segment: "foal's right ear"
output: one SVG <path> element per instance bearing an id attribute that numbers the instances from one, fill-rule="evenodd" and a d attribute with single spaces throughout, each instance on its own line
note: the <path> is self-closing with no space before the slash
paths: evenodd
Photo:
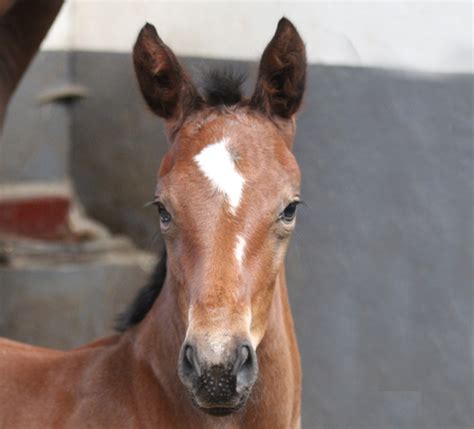
<path id="1" fill-rule="evenodd" d="M 141 91 L 149 107 L 158 115 L 165 119 L 175 121 L 183 118 L 193 110 L 199 107 L 203 102 L 196 89 L 173 53 L 167 45 L 160 39 L 154 26 L 147 23 L 140 32 L 134 47 L 133 56 L 135 70 Z"/>
<path id="2" fill-rule="evenodd" d="M 287 18 L 282 18 L 279 23 L 275 34 L 265 49 L 260 62 L 258 78 L 254 94 L 251 99 L 250 104 L 255 108 L 263 111 L 270 115 L 286 119 L 291 118 L 297 111 L 300 106 L 305 88 L 306 74 L 306 60 L 305 45 L 293 24 Z"/>

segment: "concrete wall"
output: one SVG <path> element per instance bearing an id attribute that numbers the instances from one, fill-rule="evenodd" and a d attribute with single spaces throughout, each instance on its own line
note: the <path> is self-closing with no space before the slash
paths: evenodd
<path id="1" fill-rule="evenodd" d="M 108 238 L 85 243 L 45 243 L 12 241 L 8 243 L 9 249 L 7 256 L 10 260 L 10 264 L 0 263 L 0 336 L 31 344 L 67 350 L 81 345 L 113 332 L 115 321 L 119 313 L 123 311 L 125 303 L 132 300 L 140 287 L 146 282 L 155 262 L 155 258 L 143 252 L 139 252 L 124 238 Z M 4 241 L 0 241 L 0 249 L 3 250 Z"/>
<path id="2" fill-rule="evenodd" d="M 70 117 L 67 105 L 55 102 L 42 104 L 40 100 L 42 95 L 70 81 L 69 62 L 69 56 L 67 52 L 47 51 L 38 56 L 30 67 L 9 106 L 3 132 L 0 136 L 0 183 L 41 181 L 42 182 L 63 182 L 69 178 Z"/>
<path id="3" fill-rule="evenodd" d="M 142 208 L 153 192 L 155 172 L 167 145 L 160 122 L 146 110 L 136 87 L 129 52 L 137 31 L 145 19 L 155 23 L 166 42 L 177 50 L 194 75 L 201 66 L 222 65 L 255 71 L 257 58 L 272 34 L 277 19 L 282 13 L 292 18 L 306 40 L 310 55 L 308 90 L 299 121 L 295 151 L 303 172 L 303 197 L 309 207 L 301 211 L 287 262 L 291 297 L 301 347 L 304 370 L 303 428 L 391 429 L 470 428 L 474 427 L 472 355 L 474 234 L 472 229 L 473 169 L 471 5 L 467 3 L 445 4 L 287 4 L 205 5 L 138 2 L 116 2 L 113 15 L 106 2 L 70 2 L 61 25 L 46 43 L 49 48 L 74 47 L 69 56 L 69 79 L 89 88 L 91 96 L 76 103 L 70 110 L 70 164 L 75 186 L 90 214 L 117 231 L 128 233 L 146 249 L 156 240 L 156 214 Z M 22 131 L 21 113 L 9 117 L 12 141 Z"/>

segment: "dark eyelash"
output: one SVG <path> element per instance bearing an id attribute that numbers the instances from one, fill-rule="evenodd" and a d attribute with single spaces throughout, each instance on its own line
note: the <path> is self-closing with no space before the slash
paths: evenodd
<path id="1" fill-rule="evenodd" d="M 156 206 L 161 202 L 157 199 L 155 199 L 150 201 L 149 201 L 144 204 L 143 208 L 147 208 L 151 206 Z"/>

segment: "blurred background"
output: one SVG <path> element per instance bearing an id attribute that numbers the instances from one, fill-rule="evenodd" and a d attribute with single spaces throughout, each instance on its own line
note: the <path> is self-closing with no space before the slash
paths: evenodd
<path id="1" fill-rule="evenodd" d="M 143 205 L 153 197 L 157 167 L 167 145 L 161 122 L 146 109 L 135 80 L 130 51 L 143 23 L 150 21 L 196 79 L 209 67 L 230 67 L 248 73 L 247 92 L 252 90 L 259 59 L 281 16 L 291 19 L 306 42 L 309 62 L 307 94 L 299 117 L 295 151 L 303 172 L 302 197 L 309 207 L 301 211 L 287 260 L 291 299 L 302 356 L 304 376 L 303 428 L 418 429 L 457 429 L 474 427 L 473 326 L 473 182 L 473 12 L 471 2 L 192 2 L 68 0 L 64 5 L 10 102 L 0 142 L 0 335 L 44 346 L 71 348 L 111 332 L 116 314 L 125 307 L 148 276 L 161 246 L 156 211 Z"/>

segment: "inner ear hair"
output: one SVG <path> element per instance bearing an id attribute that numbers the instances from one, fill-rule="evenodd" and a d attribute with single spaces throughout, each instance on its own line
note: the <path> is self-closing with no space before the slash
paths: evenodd
<path id="1" fill-rule="evenodd" d="M 291 118 L 297 111 L 301 104 L 305 88 L 306 78 L 306 58 L 305 45 L 293 24 L 287 18 L 282 18 L 279 22 L 275 35 L 265 49 L 261 59 L 255 92 L 250 101 L 252 107 L 263 111 L 268 114 L 278 116 L 282 118 Z"/>

